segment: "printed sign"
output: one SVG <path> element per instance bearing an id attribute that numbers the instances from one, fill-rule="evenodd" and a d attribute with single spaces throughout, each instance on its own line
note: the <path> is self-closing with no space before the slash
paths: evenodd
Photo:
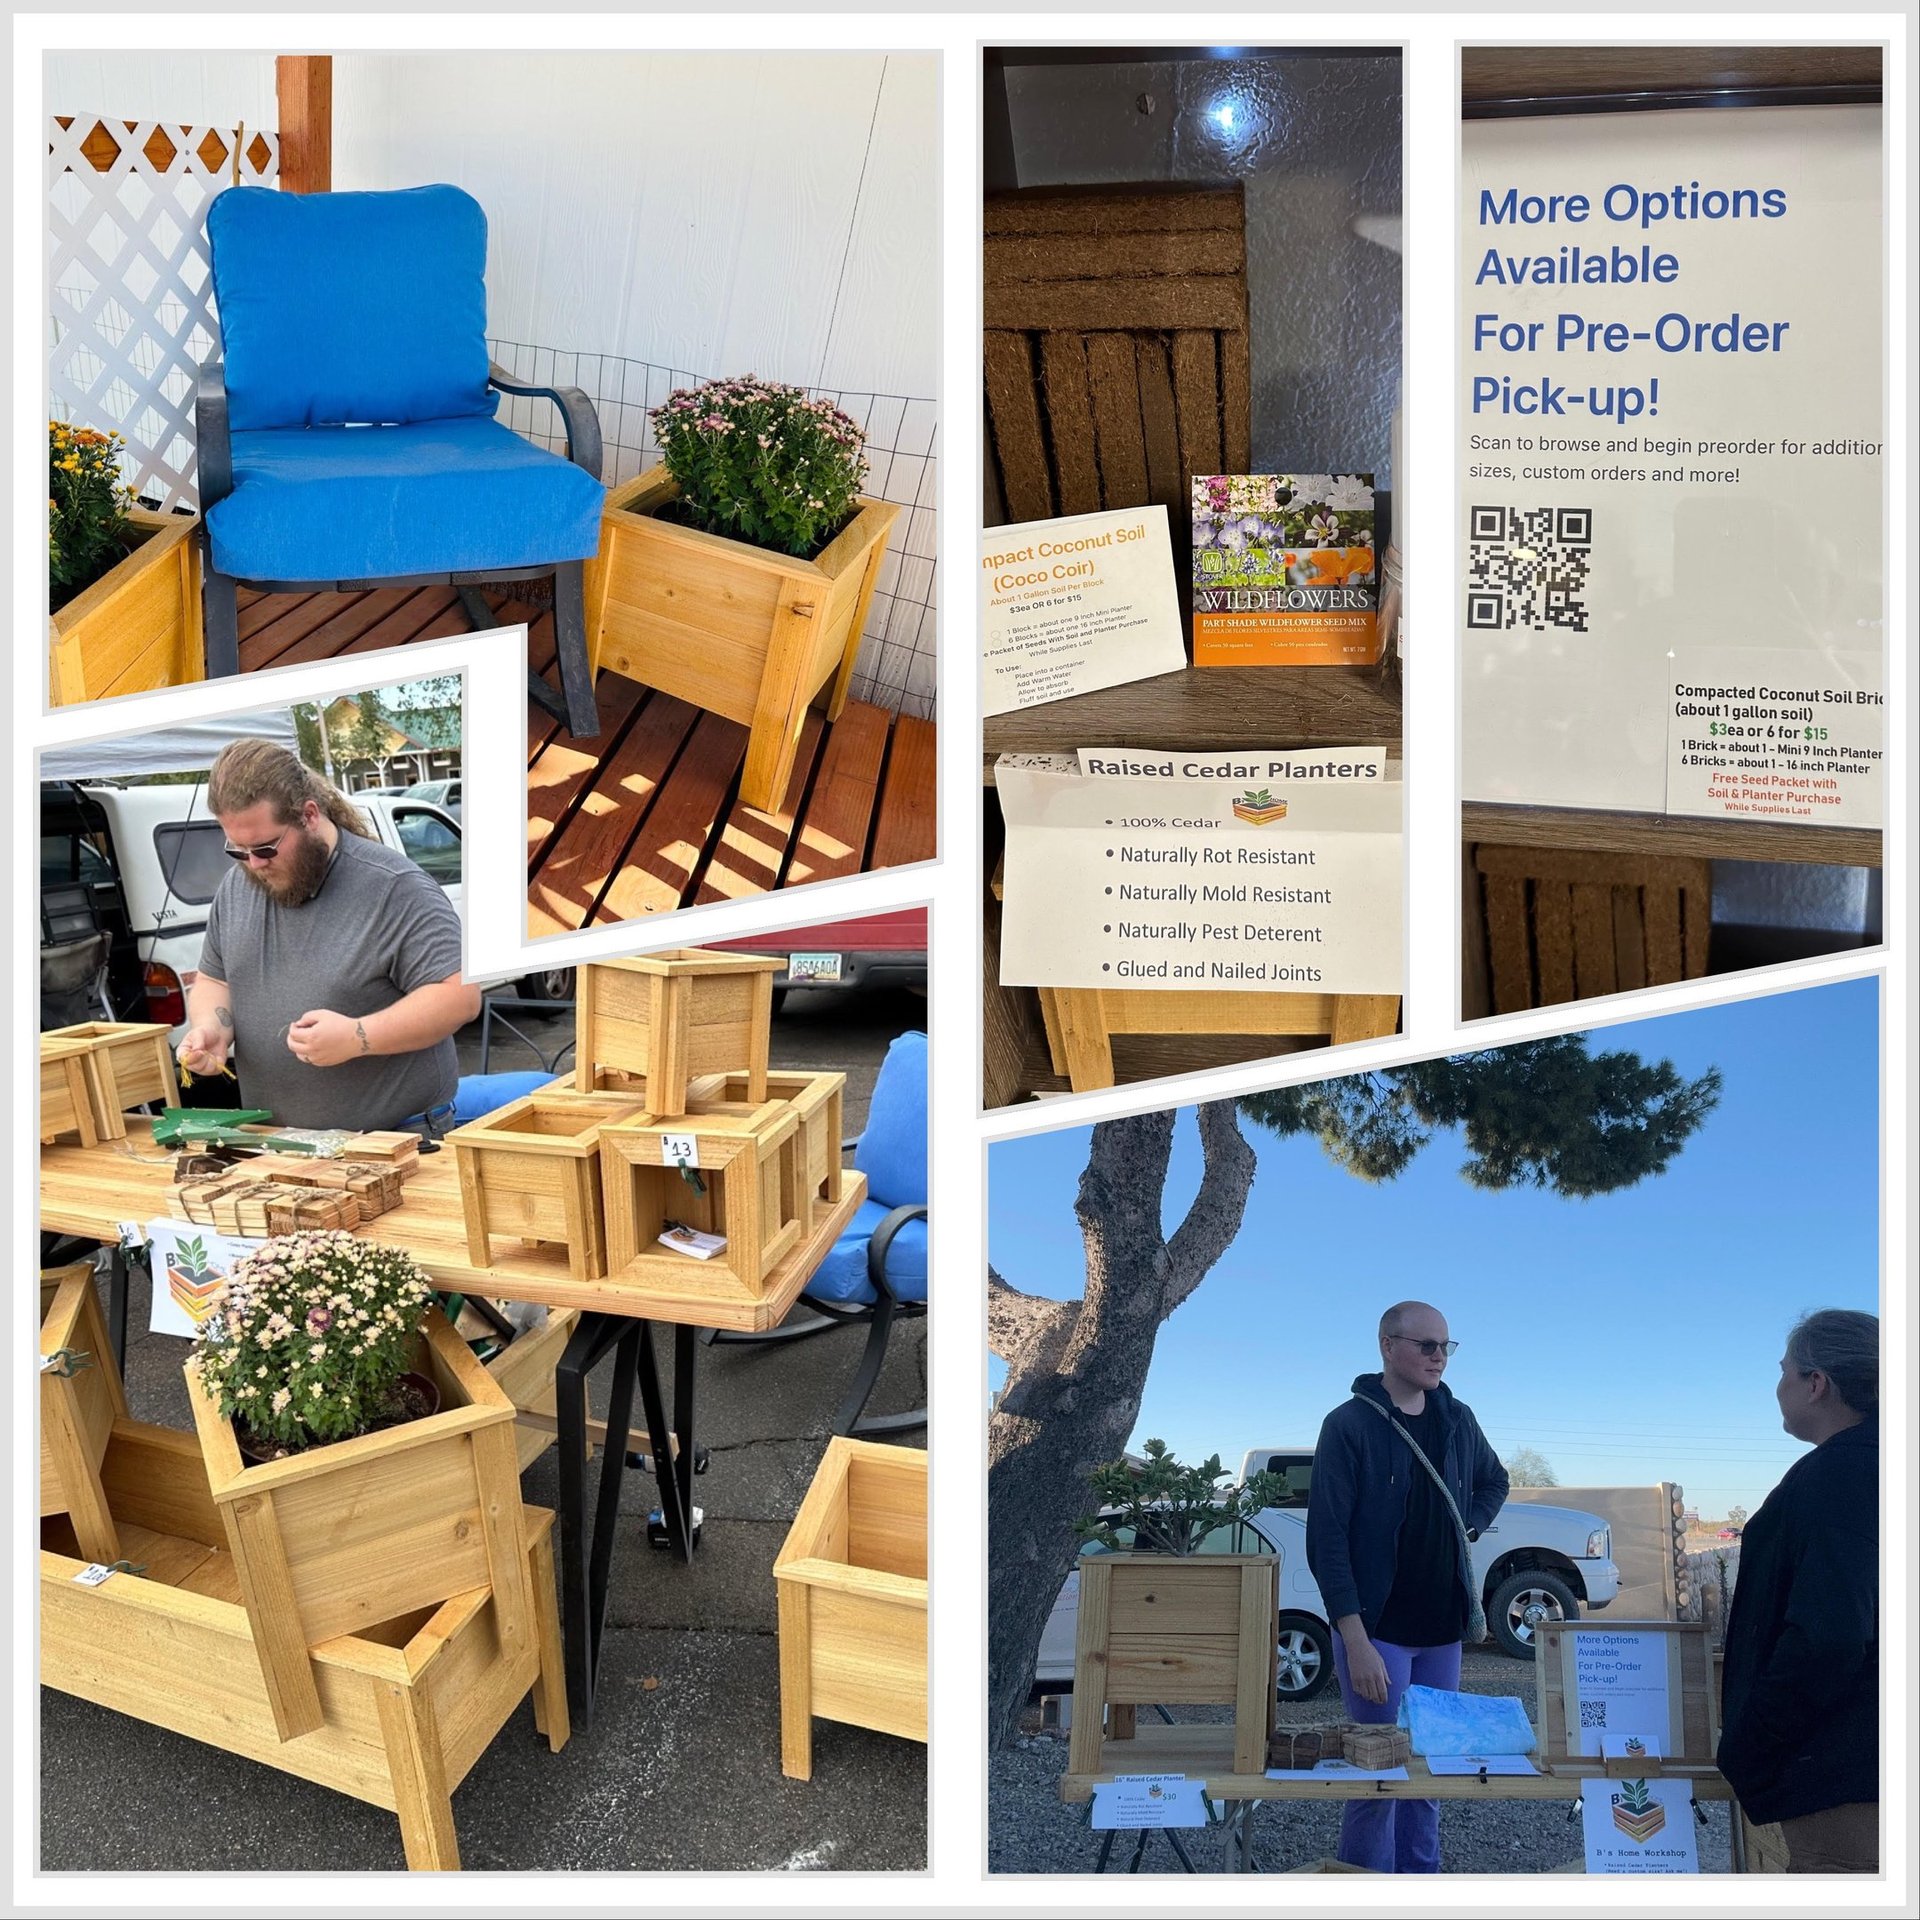
<path id="1" fill-rule="evenodd" d="M 1800 816 L 1742 812 L 1739 779 L 1716 782 L 1733 801 L 1707 793 L 1708 775 L 1773 772 L 1721 764 L 1728 735 L 1693 765 L 1676 763 L 1677 684 L 1753 686 L 1751 705 L 1822 708 L 1821 699 L 1762 699 L 1758 687 L 1812 691 L 1842 683 L 1857 694 L 1851 747 L 1880 747 L 1878 695 L 1884 692 L 1882 134 L 1878 108 L 1823 106 L 1570 115 L 1473 122 L 1463 132 L 1459 621 L 1464 792 L 1470 800 L 1879 825 L 1878 797 L 1868 780 L 1843 778 L 1844 755 L 1798 754 L 1837 786 L 1773 791 L 1848 795 Z M 1703 671 L 1695 650 L 1728 648 L 1757 656 L 1739 676 Z"/>
<path id="2" fill-rule="evenodd" d="M 1570 1658 L 1571 1682 L 1568 1688 L 1568 1751 L 1584 1756 L 1602 1756 L 1606 1738 L 1636 1734 L 1657 1743 L 1667 1740 L 1671 1724 L 1670 1659 L 1674 1650 L 1672 1636 L 1661 1633 L 1583 1630 L 1566 1634 L 1562 1643 Z"/>
<path id="3" fill-rule="evenodd" d="M 1683 1780 L 1633 1779 L 1584 1779 L 1581 1804 L 1588 1873 L 1629 1874 L 1699 1873 L 1691 1784 Z"/>
<path id="4" fill-rule="evenodd" d="M 1377 777 L 1376 763 L 1357 753 L 1340 779 L 1269 780 L 1264 771 L 1284 756 L 1249 752 L 1232 772 L 1185 773 L 1179 756 L 1132 754 L 1114 764 L 1136 771 L 1094 776 L 998 764 L 995 780 L 1007 828 L 1000 978 L 1010 985 L 1393 995 L 1402 991 L 1402 788 Z"/>
<path id="5" fill-rule="evenodd" d="M 1094 1829 L 1193 1828 L 1205 1826 L 1207 1819 L 1203 1780 L 1177 1775 L 1121 1776 L 1110 1782 L 1093 1786 L 1091 1824 Z"/>
<path id="6" fill-rule="evenodd" d="M 983 601 L 983 712 L 987 717 L 1185 668 L 1186 654 L 1165 506 L 1147 507 L 985 529 L 980 536 Z"/>
<path id="7" fill-rule="evenodd" d="M 215 1309 L 232 1265 L 263 1242 L 229 1235 L 196 1223 L 163 1218 L 149 1221 L 144 1232 L 151 1249 L 153 1281 L 149 1325 L 152 1332 L 192 1338 Z"/>

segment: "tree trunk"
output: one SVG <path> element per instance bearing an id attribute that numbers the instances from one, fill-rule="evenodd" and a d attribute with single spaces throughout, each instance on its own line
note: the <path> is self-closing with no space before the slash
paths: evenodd
<path id="1" fill-rule="evenodd" d="M 1228 1102 L 1197 1110 L 1205 1161 L 1200 1190 L 1171 1242 L 1162 1226 L 1162 1204 L 1176 1116 L 1167 1111 L 1098 1125 L 1075 1205 L 1087 1254 L 1084 1298 L 1065 1303 L 1024 1295 L 990 1274 L 989 1338 L 1011 1369 L 989 1429 L 989 1742 L 995 1748 L 1009 1738 L 1031 1689 L 1041 1634 L 1078 1551 L 1077 1522 L 1091 1512 L 1090 1472 L 1121 1455 L 1137 1417 L 1159 1327 L 1232 1243 L 1243 1216 L 1255 1163 Z"/>

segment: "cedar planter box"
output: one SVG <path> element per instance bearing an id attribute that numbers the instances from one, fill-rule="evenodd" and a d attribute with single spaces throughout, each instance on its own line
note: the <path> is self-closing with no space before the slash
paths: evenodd
<path id="1" fill-rule="evenodd" d="M 798 1120 L 801 1133 L 801 1178 L 811 1203 L 829 1206 L 839 1201 L 842 1191 L 843 1100 L 846 1075 L 842 1073 L 814 1074 L 796 1071 L 768 1071 L 765 1083 L 768 1098 L 785 1102 Z M 752 1111 L 748 1075 L 713 1076 L 690 1089 L 688 1113 L 695 1116 L 742 1115 Z"/>
<path id="2" fill-rule="evenodd" d="M 40 1040 L 40 1104 L 39 1137 L 42 1146 L 72 1135 L 84 1146 L 94 1146 L 98 1141 L 87 1062 L 90 1050 L 86 1043 L 43 1034 Z"/>
<path id="3" fill-rule="evenodd" d="M 491 1588 L 497 1635 L 515 1661 L 530 1647 L 533 1627 L 514 1431 L 515 1407 L 435 1307 L 423 1327 L 412 1366 L 439 1386 L 440 1410 L 430 1417 L 262 1464 L 248 1464 L 231 1427 L 201 1390 L 191 1366 L 185 1372 L 206 1476 L 234 1563 L 275 1725 L 282 1740 L 313 1732 L 325 1721 L 311 1649 L 339 1635 L 356 1633 L 478 1589 Z"/>
<path id="4" fill-rule="evenodd" d="M 773 1566 L 778 1598 L 782 1771 L 801 1781 L 811 1777 L 812 1719 L 818 1716 L 922 1742 L 927 1741 L 927 1453 L 838 1437 L 832 1439 Z"/>
<path id="5" fill-rule="evenodd" d="M 804 1184 L 800 1123 L 787 1102 L 769 1101 L 745 1113 L 661 1121 L 650 1117 L 608 1124 L 601 1136 L 607 1234 L 607 1274 L 630 1286 L 676 1292 L 696 1283 L 754 1301 L 766 1296 L 774 1269 L 798 1247 L 813 1220 Z M 705 1260 L 658 1245 L 658 1235 L 675 1223 L 725 1237 L 726 1246 Z M 677 1149 L 691 1141 L 694 1150 L 687 1166 L 698 1175 L 698 1187 L 683 1170 Z"/>
<path id="6" fill-rule="evenodd" d="M 575 1280 L 597 1280 L 608 1268 L 601 1194 L 601 1133 L 612 1120 L 641 1111 L 635 1103 L 619 1105 L 536 1092 L 449 1134 L 458 1167 L 469 1257 L 478 1268 L 491 1264 L 491 1237 L 498 1232 L 527 1242 L 559 1244 L 567 1250 L 569 1272 Z"/>
<path id="7" fill-rule="evenodd" d="M 610 669 L 746 726 L 750 729 L 740 797 L 746 806 L 775 810 L 782 804 L 805 712 L 824 690 L 829 722 L 844 710 L 856 652 L 898 506 L 864 497 L 853 520 L 812 560 L 795 559 L 657 517 L 678 489 L 662 464 L 610 492 L 603 511 L 600 552 L 587 571 L 588 639 L 596 670 Z"/>
<path id="8" fill-rule="evenodd" d="M 1075 1670 L 1075 1706 L 1067 1771 L 1073 1775 L 1110 1771 L 1103 1761 L 1106 1709 L 1148 1705 L 1228 1705 L 1235 1709 L 1232 1772 L 1255 1776 L 1265 1771 L 1275 1702 L 1278 1557 L 1271 1555 L 1172 1555 L 1122 1553 L 1081 1556 Z M 1130 1734 L 1132 1714 L 1116 1714 L 1115 1740 Z"/>
<path id="9" fill-rule="evenodd" d="M 101 1140 L 126 1137 L 125 1114 L 131 1108 L 158 1100 L 171 1107 L 179 1104 L 177 1069 L 169 1044 L 169 1029 L 163 1025 L 98 1021 L 51 1031 L 42 1037 L 43 1059 L 48 1041 L 69 1041 L 85 1049 L 85 1062 L 96 1133 Z"/>
<path id="10" fill-rule="evenodd" d="M 101 1483 L 101 1466 L 115 1422 L 129 1417 L 124 1390 L 112 1353 L 90 1261 L 42 1274 L 39 1394 L 40 1430 L 40 1515 L 43 1520 L 56 1515 L 67 1515 L 80 1553 L 89 1560 L 108 1565 L 121 1557 L 119 1538 Z"/>
<path id="11" fill-rule="evenodd" d="M 783 964 L 776 958 L 683 949 L 583 966 L 577 975 L 575 1089 L 593 1093 L 598 1072 L 613 1072 L 641 1084 L 644 1107 L 658 1118 L 686 1113 L 690 1083 L 707 1074 L 744 1072 L 748 1100 L 765 1101 L 774 976 Z"/>
<path id="12" fill-rule="evenodd" d="M 511 1610 L 485 1584 L 319 1645 L 311 1656 L 319 1719 L 303 1738 L 284 1742 L 245 1590 L 244 1562 L 231 1552 L 193 1436 L 120 1420 L 107 1450 L 103 1472 L 128 1557 L 146 1568 L 144 1578 L 119 1573 L 94 1589 L 73 1584 L 82 1567 L 61 1520 L 45 1523 L 40 1561 L 40 1677 L 44 1685 L 397 1812 L 409 1868 L 457 1869 L 459 1856 L 449 1796 L 532 1690 L 536 1727 L 557 1752 L 570 1732 L 559 1632 L 549 1512 L 529 1507 L 515 1587 L 532 1595 L 534 1626 L 507 1625 Z"/>
<path id="13" fill-rule="evenodd" d="M 54 707 L 203 680 L 205 674 L 202 630 L 197 516 L 166 515 L 136 508 L 129 518 L 135 545 L 112 569 L 49 618 L 50 704 Z"/>

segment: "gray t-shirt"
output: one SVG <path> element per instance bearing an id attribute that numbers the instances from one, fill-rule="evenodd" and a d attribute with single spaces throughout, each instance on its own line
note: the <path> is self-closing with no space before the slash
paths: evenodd
<path id="1" fill-rule="evenodd" d="M 326 1068 L 305 1064 L 286 1047 L 287 1029 L 306 1012 L 325 1009 L 353 1020 L 386 1009 L 413 991 L 459 973 L 462 963 L 460 918 L 441 888 L 403 853 L 344 831 L 320 893 L 300 907 L 282 906 L 238 869 L 222 877 L 209 910 L 199 969 L 228 987 L 234 1023 L 234 1065 L 244 1105 L 267 1108 L 283 1125 L 381 1130 L 393 1127 L 453 1096 L 459 1074 L 452 1037 L 417 1053 L 356 1057 Z"/>

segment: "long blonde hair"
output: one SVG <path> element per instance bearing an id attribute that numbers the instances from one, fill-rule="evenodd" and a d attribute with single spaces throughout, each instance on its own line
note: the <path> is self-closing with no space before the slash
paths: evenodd
<path id="1" fill-rule="evenodd" d="M 365 818 L 341 791 L 305 765 L 289 750 L 265 739 L 247 738 L 230 742 L 215 759 L 208 778 L 208 808 L 217 817 L 239 813 L 264 802 L 271 804 L 279 823 L 291 826 L 300 816 L 307 801 L 315 802 L 339 831 L 370 839 L 374 836 Z"/>

